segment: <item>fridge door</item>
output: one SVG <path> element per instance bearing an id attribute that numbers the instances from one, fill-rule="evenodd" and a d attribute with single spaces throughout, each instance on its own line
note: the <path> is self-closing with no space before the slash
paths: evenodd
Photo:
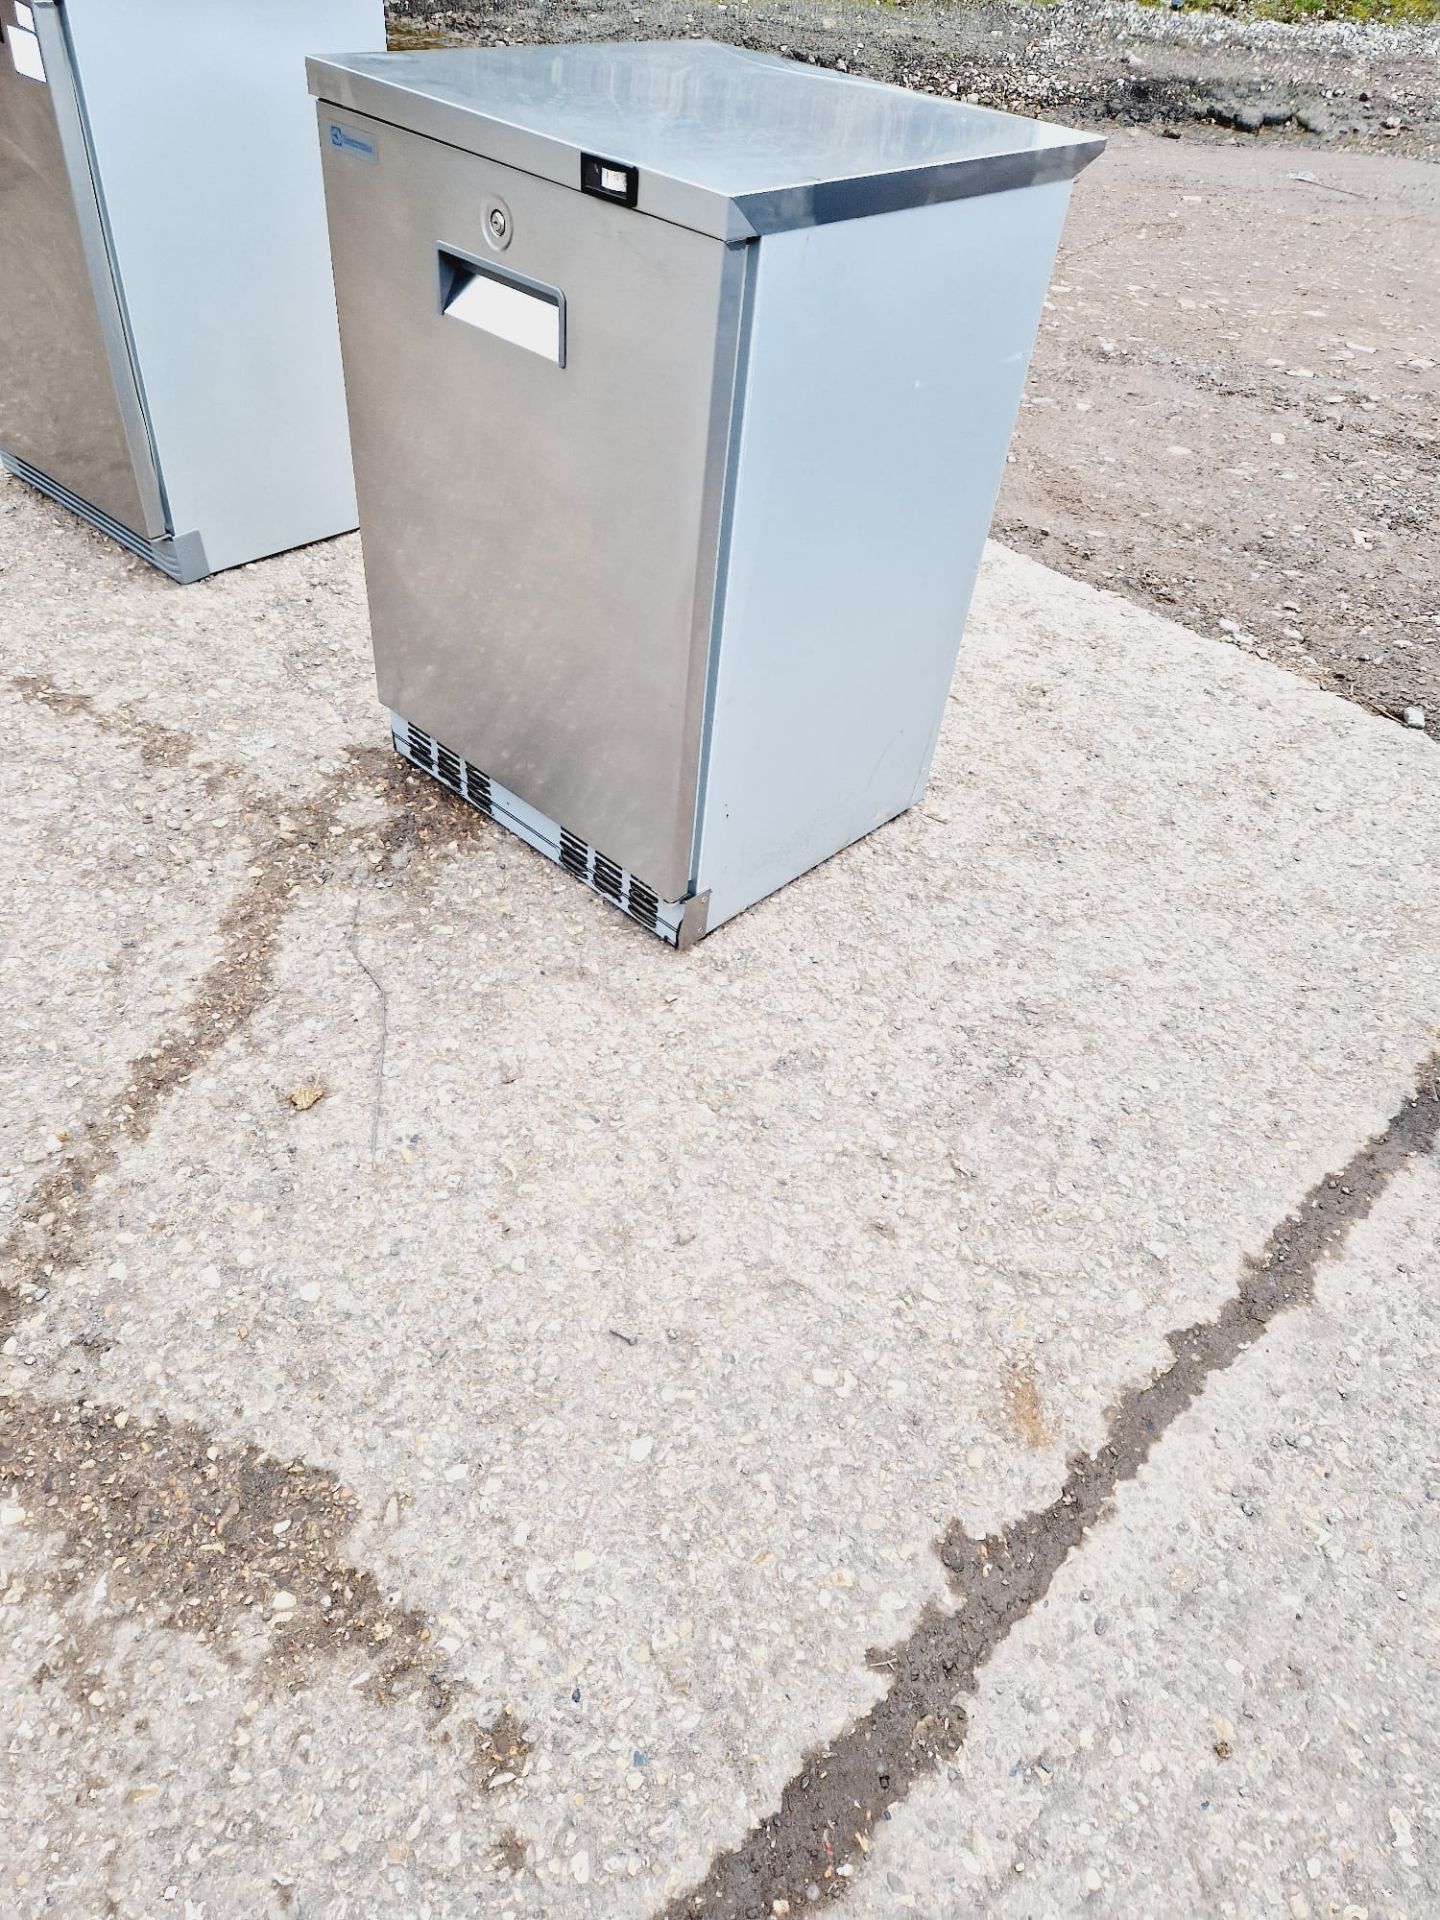
<path id="1" fill-rule="evenodd" d="M 322 102 L 319 111 L 344 363 L 380 696 L 388 707 L 672 901 L 690 888 L 717 540 L 746 251 Z"/>
<path id="2" fill-rule="evenodd" d="M 0 450 L 122 529 L 152 540 L 166 532 L 161 492 L 116 294 L 61 17 L 49 0 L 0 0 L 3 44 L 0 48 Z"/>

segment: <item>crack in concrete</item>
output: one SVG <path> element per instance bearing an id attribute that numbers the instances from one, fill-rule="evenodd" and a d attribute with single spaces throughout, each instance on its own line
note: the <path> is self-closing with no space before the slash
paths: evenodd
<path id="1" fill-rule="evenodd" d="M 779 1808 L 759 1822 L 736 1848 L 716 1855 L 700 1884 L 663 1907 L 660 1920 L 749 1920 L 801 1910 L 815 1899 L 841 1899 L 871 1848 L 874 1823 L 957 1751 L 967 1734 L 966 1696 L 976 1693 L 980 1668 L 1045 1595 L 1057 1572 L 1107 1512 L 1119 1484 L 1136 1476 L 1175 1420 L 1192 1405 L 1210 1379 L 1245 1353 L 1281 1313 L 1312 1301 L 1318 1268 L 1339 1251 L 1409 1158 L 1432 1151 L 1440 1135 L 1440 1051 L 1420 1064 L 1415 1089 L 1381 1132 L 1357 1150 L 1343 1168 L 1321 1180 L 1244 1263 L 1239 1286 L 1214 1318 L 1167 1334 L 1173 1360 L 1154 1380 L 1124 1392 L 1109 1414 L 1105 1439 L 1096 1452 L 1072 1455 L 1061 1490 L 1047 1508 L 1022 1515 L 1001 1533 L 975 1541 L 954 1521 L 935 1545 L 957 1602 L 954 1608 L 928 1606 L 908 1639 L 888 1652 L 870 1652 L 870 1667 L 889 1676 L 888 1688 L 871 1710 L 824 1747 L 811 1752 L 783 1791 Z"/>
<path id="2" fill-rule="evenodd" d="M 126 1083 L 66 1146 L 56 1165 L 39 1178 L 0 1247 L 0 1341 L 43 1296 L 55 1276 L 79 1265 L 89 1249 L 91 1209 L 98 1180 L 116 1169 L 122 1147 L 143 1140 L 166 1103 L 196 1072 L 247 1027 L 269 995 L 271 965 L 286 918 L 302 889 L 324 880 L 328 864 L 342 852 L 372 853 L 392 878 L 417 873 L 408 855 L 457 846 L 489 830 L 484 818 L 381 747 L 350 750 L 346 763 L 303 802 L 267 801 L 272 828 L 252 855 L 249 883 L 232 896 L 217 925 L 220 953 L 200 980 L 188 1004 L 152 1049 L 132 1062 Z M 335 820 L 336 809 L 346 801 L 369 796 L 385 802 L 388 815 L 378 822 L 353 827 Z M 33 695 L 53 711 L 98 718 L 90 700 L 46 687 Z M 149 737 L 149 726 L 107 714 L 100 723 L 135 744 Z M 176 752 L 185 735 L 166 736 Z"/>
<path id="3" fill-rule="evenodd" d="M 389 1023 L 389 993 L 376 972 L 360 953 L 358 945 L 358 925 L 360 896 L 357 891 L 348 938 L 348 946 L 357 966 L 369 981 L 378 998 L 379 1020 L 376 1042 L 369 1145 L 372 1162 L 378 1154 L 379 1136 L 384 1100 L 384 1089 Z"/>

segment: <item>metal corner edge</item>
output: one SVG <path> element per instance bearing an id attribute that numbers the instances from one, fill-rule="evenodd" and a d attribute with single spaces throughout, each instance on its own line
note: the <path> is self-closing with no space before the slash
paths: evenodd
<path id="1" fill-rule="evenodd" d="M 676 942 L 676 950 L 682 952 L 687 951 L 703 938 L 708 928 L 708 917 L 711 895 L 708 889 L 701 893 L 690 897 L 684 904 Z"/>

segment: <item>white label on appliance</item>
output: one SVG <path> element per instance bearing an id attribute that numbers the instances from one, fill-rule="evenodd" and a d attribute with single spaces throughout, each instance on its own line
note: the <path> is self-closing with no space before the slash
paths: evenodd
<path id="1" fill-rule="evenodd" d="M 23 76 L 43 83 L 47 80 L 38 38 L 34 32 L 16 26 L 8 35 L 13 60 L 16 71 Z"/>
<path id="2" fill-rule="evenodd" d="M 447 302 L 445 313 L 559 364 L 561 360 L 561 312 L 558 304 L 539 295 L 504 283 L 478 272 Z"/>
<path id="3" fill-rule="evenodd" d="M 18 26 L 32 32 L 36 32 L 34 16 L 30 6 L 25 4 L 25 0 L 16 0 L 15 13 Z"/>

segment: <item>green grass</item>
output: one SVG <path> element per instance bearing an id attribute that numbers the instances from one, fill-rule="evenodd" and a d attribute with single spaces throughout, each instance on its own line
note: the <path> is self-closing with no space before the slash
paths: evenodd
<path id="1" fill-rule="evenodd" d="M 1440 22 L 1440 0 L 1187 0 L 1187 10 L 1212 10 L 1243 18 L 1268 19 L 1290 23 L 1345 20 L 1381 24 Z M 1145 4 L 1166 5 L 1168 0 L 1145 0 Z"/>
<path id="2" fill-rule="evenodd" d="M 390 51 L 434 49 L 456 44 L 456 38 L 452 33 L 437 31 L 404 18 L 401 22 L 389 24 L 387 32 L 387 45 Z"/>

